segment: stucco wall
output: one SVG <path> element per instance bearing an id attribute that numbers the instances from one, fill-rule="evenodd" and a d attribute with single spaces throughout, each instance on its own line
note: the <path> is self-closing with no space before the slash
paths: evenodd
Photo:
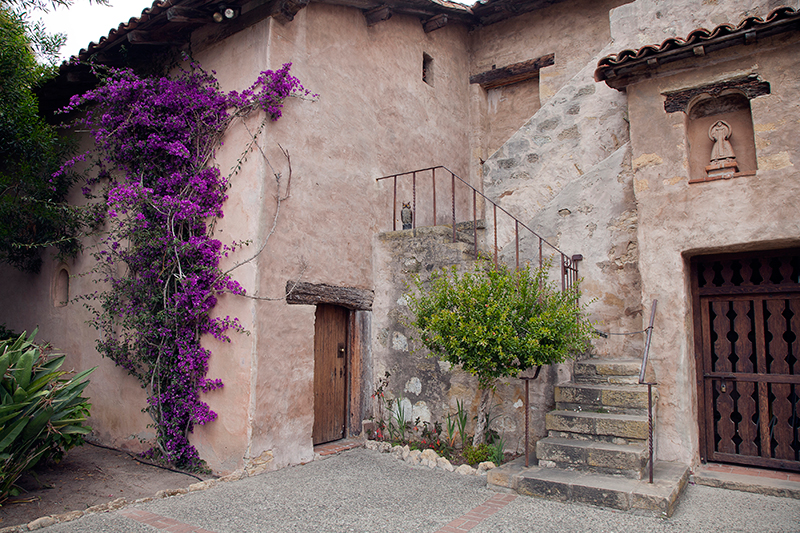
<path id="1" fill-rule="evenodd" d="M 659 299 L 659 308 L 651 355 L 660 393 L 657 439 L 657 453 L 660 458 L 690 462 L 698 460 L 698 436 L 692 315 L 688 257 L 713 252 L 776 248 L 800 243 L 800 219 L 794 201 L 800 191 L 796 130 L 800 114 L 796 101 L 800 83 L 793 74 L 800 66 L 800 38 L 785 35 L 759 41 L 757 47 L 734 47 L 701 60 L 676 65 L 658 78 L 628 86 L 635 193 L 639 209 L 640 264 L 643 300 Z M 688 184 L 686 118 L 683 113 L 665 113 L 663 104 L 665 92 L 703 86 L 744 73 L 756 74 L 771 84 L 771 94 L 750 100 L 758 164 L 756 176 L 692 184 Z"/>
<path id="2" fill-rule="evenodd" d="M 373 290 L 372 234 L 391 227 L 391 188 L 374 180 L 383 175 L 442 163 L 466 178 L 469 83 L 466 27 L 450 26 L 425 35 L 418 18 L 397 16 L 368 28 L 360 10 L 312 3 L 286 25 L 268 19 L 197 55 L 205 67 L 216 70 L 226 89 L 246 87 L 263 68 L 277 68 L 285 62 L 293 62 L 292 72 L 319 98 L 314 102 L 289 100 L 282 120 L 268 125 L 261 145 L 274 168 L 288 177 L 288 168 L 275 143 L 279 143 L 292 157 L 292 195 L 283 205 L 275 234 L 250 271 L 245 269 L 244 285 L 252 295 L 281 298 L 287 281 L 294 280 Z M 312 459 L 314 343 L 314 306 L 290 306 L 282 301 L 256 301 L 247 305 L 226 300 L 217 309 L 223 316 L 239 305 L 254 347 L 252 352 L 235 346 L 219 352 L 251 360 L 254 377 L 240 376 L 252 385 L 252 396 L 243 392 L 209 399 L 213 408 L 226 409 L 233 403 L 237 420 L 248 420 L 246 457 L 256 458 L 270 452 L 274 457 L 273 468 Z M 230 238 L 260 240 L 273 220 L 275 184 L 257 152 L 233 186 L 221 230 Z M 211 425 L 197 432 L 214 454 L 232 437 Z M 434 58 L 434 86 L 428 85 L 421 79 L 423 52 Z M 212 358 L 211 371 L 223 372 L 230 356 Z M 233 147 L 243 141 L 227 142 L 223 160 L 232 158 Z M 236 59 L 251 53 L 251 62 Z"/>

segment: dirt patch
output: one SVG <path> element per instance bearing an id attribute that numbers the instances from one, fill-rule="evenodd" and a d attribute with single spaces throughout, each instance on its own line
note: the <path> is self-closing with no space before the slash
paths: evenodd
<path id="1" fill-rule="evenodd" d="M 129 501 L 153 496 L 160 490 L 185 488 L 199 480 L 191 475 L 172 471 L 141 463 L 127 453 L 87 444 L 71 450 L 58 465 L 46 465 L 35 468 L 34 475 L 26 474 L 19 483 L 27 492 L 6 502 L 0 509 L 0 528 L 25 524 L 43 516 L 58 515 L 99 505 L 122 497 Z M 210 476 L 197 476 L 207 480 Z"/>

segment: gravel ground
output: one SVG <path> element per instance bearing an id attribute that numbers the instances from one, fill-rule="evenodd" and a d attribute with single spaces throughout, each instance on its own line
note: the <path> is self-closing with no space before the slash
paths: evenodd
<path id="1" fill-rule="evenodd" d="M 419 532 L 431 533 L 497 494 L 486 488 L 485 477 L 465 476 L 424 467 L 412 467 L 387 455 L 362 449 L 355 449 L 332 457 L 234 482 L 222 483 L 208 490 L 131 506 L 215 532 Z M 763 533 L 772 532 L 800 533 L 800 501 L 699 486 L 688 486 L 673 517 L 666 519 L 531 498 L 520 497 L 473 529 L 473 533 L 494 532 L 710 532 L 714 531 Z M 158 530 L 111 512 L 87 516 L 72 522 L 55 525 L 45 529 L 45 533 L 68 532 L 153 532 Z"/>

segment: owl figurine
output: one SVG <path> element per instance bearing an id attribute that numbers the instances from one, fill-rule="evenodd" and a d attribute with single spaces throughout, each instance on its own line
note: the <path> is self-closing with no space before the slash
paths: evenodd
<path id="1" fill-rule="evenodd" d="M 403 230 L 412 229 L 413 214 L 410 203 L 402 203 L 401 215 L 401 219 L 403 226 Z"/>

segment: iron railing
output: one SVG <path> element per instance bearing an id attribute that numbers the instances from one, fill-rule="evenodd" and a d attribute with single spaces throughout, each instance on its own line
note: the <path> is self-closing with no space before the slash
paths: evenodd
<path id="1" fill-rule="evenodd" d="M 648 425 L 649 465 L 649 483 L 653 484 L 654 456 L 654 441 L 653 443 L 654 429 L 653 406 L 652 387 L 658 383 L 646 381 L 645 376 L 654 324 L 654 319 L 657 306 L 657 300 L 653 299 L 648 327 L 646 330 L 646 339 L 639 376 L 639 384 L 646 384 L 648 387 Z"/>
<path id="2" fill-rule="evenodd" d="M 560 258 L 561 283 L 562 291 L 571 288 L 578 279 L 578 263 L 583 257 L 579 254 L 568 256 L 510 213 L 444 166 L 437 166 L 380 177 L 377 181 L 393 179 L 392 220 L 392 230 L 397 231 L 397 219 L 398 179 L 411 179 L 411 191 L 412 229 L 416 230 L 421 215 L 429 219 L 430 223 L 425 225 L 437 226 L 440 218 L 437 212 L 437 169 L 440 179 L 449 180 L 449 212 L 446 217 L 452 228 L 452 242 L 457 242 L 457 212 L 462 213 L 471 207 L 471 219 L 474 258 L 478 259 L 478 200 L 479 196 L 491 209 L 493 220 L 493 260 L 496 266 L 499 260 L 498 231 L 498 213 L 509 218 L 514 229 L 515 255 L 516 269 L 520 268 L 520 231 L 524 230 L 533 235 L 538 241 L 538 264 L 540 268 L 544 265 L 546 252 Z M 423 180 L 430 185 L 425 187 L 430 192 L 427 203 L 422 202 L 418 205 L 418 184 Z M 461 222 L 469 222 L 466 218 Z"/>

